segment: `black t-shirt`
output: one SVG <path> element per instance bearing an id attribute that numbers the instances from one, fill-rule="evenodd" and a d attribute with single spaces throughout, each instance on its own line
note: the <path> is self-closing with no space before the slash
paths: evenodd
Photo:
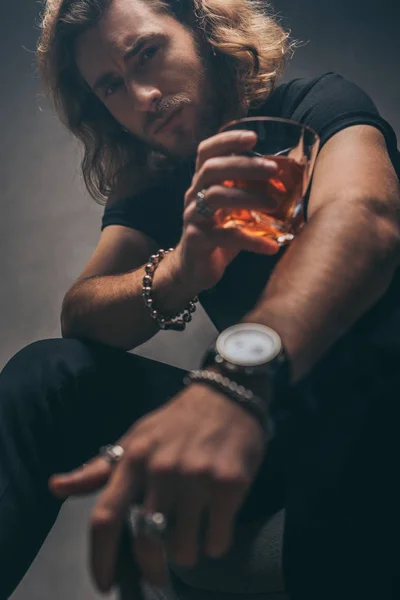
<path id="1" fill-rule="evenodd" d="M 359 124 L 367 124 L 377 127 L 384 135 L 391 159 L 400 177 L 400 160 L 395 133 L 392 128 L 381 116 L 369 96 L 358 87 L 335 73 L 329 73 L 311 80 L 297 79 L 278 86 L 262 107 L 251 112 L 249 116 L 263 115 L 292 119 L 308 125 L 318 132 L 321 138 L 321 147 L 335 134 L 347 127 Z M 102 229 L 109 225 L 123 225 L 143 232 L 155 240 L 159 247 L 167 248 L 175 246 L 181 237 L 182 227 L 183 197 L 191 182 L 191 166 L 189 160 L 164 181 L 162 187 L 121 199 L 105 209 L 102 222 Z M 219 331 L 238 322 L 255 304 L 280 256 L 269 257 L 242 251 L 231 264 L 216 287 L 200 294 L 200 302 Z"/>

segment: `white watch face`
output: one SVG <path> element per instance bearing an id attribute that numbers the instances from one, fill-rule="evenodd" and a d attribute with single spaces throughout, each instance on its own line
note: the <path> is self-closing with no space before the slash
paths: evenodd
<path id="1" fill-rule="evenodd" d="M 281 340 L 278 334 L 273 330 L 262 325 L 247 323 L 235 326 L 224 331 L 218 338 L 216 346 L 217 351 L 223 359 L 238 366 L 249 367 L 255 367 L 269 362 L 275 358 L 280 352 L 282 348 Z"/>

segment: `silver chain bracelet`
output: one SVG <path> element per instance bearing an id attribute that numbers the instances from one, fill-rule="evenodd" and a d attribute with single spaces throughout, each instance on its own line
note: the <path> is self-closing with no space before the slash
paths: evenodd
<path id="1" fill-rule="evenodd" d="M 274 428 L 272 420 L 265 402 L 250 390 L 225 376 L 210 370 L 195 370 L 188 373 L 183 380 L 184 385 L 189 385 L 194 382 L 202 383 L 206 383 L 227 395 L 227 396 L 241 405 L 255 416 L 263 429 L 266 440 L 268 441 L 274 436 Z"/>
<path id="2" fill-rule="evenodd" d="M 168 253 L 172 252 L 175 248 L 171 248 L 167 250 L 160 249 L 158 253 L 150 256 L 149 262 L 145 266 L 145 274 L 143 281 L 142 295 L 145 303 L 150 312 L 151 317 L 162 330 L 169 330 L 182 331 L 186 328 L 186 324 L 192 320 L 192 315 L 196 310 L 196 303 L 200 300 L 197 296 L 191 301 L 185 310 L 170 318 L 162 315 L 158 310 L 154 308 L 153 298 L 151 297 L 154 274 L 159 264 Z"/>

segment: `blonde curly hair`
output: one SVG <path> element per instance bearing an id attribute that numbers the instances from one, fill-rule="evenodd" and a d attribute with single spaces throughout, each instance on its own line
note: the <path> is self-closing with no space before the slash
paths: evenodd
<path id="1" fill-rule="evenodd" d="M 48 92 L 54 103 L 60 119 L 83 144 L 82 172 L 87 189 L 93 198 L 100 204 L 115 190 L 122 173 L 128 171 L 137 176 L 130 181 L 136 190 L 148 183 L 150 173 L 158 169 L 161 173 L 160 162 L 154 162 L 154 153 L 124 130 L 85 83 L 75 64 L 74 43 L 79 36 L 99 21 L 112 0 L 47 0 L 41 21 L 41 33 L 37 48 L 37 57 L 40 71 Z M 290 41 L 290 32 L 283 28 L 265 0 L 145 0 L 156 11 L 165 11 L 187 26 L 194 22 L 204 40 L 213 47 L 216 58 L 214 68 L 219 70 L 217 78 L 226 96 L 227 115 L 230 111 L 229 103 L 239 103 L 249 109 L 258 107 L 265 101 L 273 89 L 294 47 L 294 43 Z"/>

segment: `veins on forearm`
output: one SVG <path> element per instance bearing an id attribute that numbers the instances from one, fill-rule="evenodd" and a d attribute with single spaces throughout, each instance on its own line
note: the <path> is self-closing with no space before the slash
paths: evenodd
<path id="1" fill-rule="evenodd" d="M 383 295 L 389 285 L 398 261 L 399 237 L 397 226 L 385 217 L 375 214 L 363 205 L 343 205 L 339 201 L 318 211 L 312 218 L 300 236 L 292 244 L 277 266 L 258 304 L 244 320 L 260 322 L 275 328 L 281 336 L 288 352 L 292 359 L 295 380 L 304 375 L 335 341 L 348 330 L 355 321 Z"/>

